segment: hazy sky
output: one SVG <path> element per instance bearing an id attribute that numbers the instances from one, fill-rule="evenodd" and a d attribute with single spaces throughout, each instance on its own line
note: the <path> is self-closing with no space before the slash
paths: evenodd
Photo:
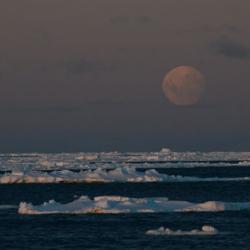
<path id="1" fill-rule="evenodd" d="M 112 150 L 131 151 L 149 151 L 169 147 L 175 150 L 250 150 L 250 59 L 249 0 L 116 0 L 13 0 L 0 2 L 0 152 L 17 151 L 108 151 Z M 197 68 L 204 74 L 207 80 L 206 92 L 199 104 L 191 107 L 177 107 L 167 101 L 162 90 L 162 80 L 168 71 L 177 65 L 189 65 Z"/>

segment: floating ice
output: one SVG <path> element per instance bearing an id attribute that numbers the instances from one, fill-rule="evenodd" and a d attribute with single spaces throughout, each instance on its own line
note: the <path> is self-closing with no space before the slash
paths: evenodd
<path id="1" fill-rule="evenodd" d="M 50 170 L 73 169 L 94 169 L 101 165 L 102 167 L 109 168 L 120 167 L 126 165 L 135 165 L 146 168 L 149 167 L 151 168 L 154 163 L 154 168 L 159 167 L 167 168 L 190 167 L 205 167 L 210 166 L 214 167 L 223 166 L 250 166 L 250 152 L 174 152 L 167 148 L 165 148 L 158 152 L 139 152 L 141 153 L 129 152 L 124 153 L 118 152 L 103 152 L 99 153 L 95 152 L 91 153 L 86 152 L 74 153 L 44 154 L 40 153 L 13 154 L 0 154 L 0 170 L 5 171 L 10 171 L 15 167 L 29 166 L 34 170 Z"/>
<path id="2" fill-rule="evenodd" d="M 0 176 L 0 184 L 23 183 L 64 183 L 99 182 L 159 182 L 174 179 L 178 177 L 172 176 L 166 176 L 168 175 L 158 173 L 156 170 L 148 170 L 144 172 L 137 171 L 135 168 L 125 167 L 123 168 L 119 168 L 112 170 L 108 171 L 104 169 L 99 168 L 95 170 L 90 170 L 78 172 L 74 172 L 69 170 L 55 171 L 49 173 L 38 171 L 13 171 L 9 173 Z"/>
<path id="3" fill-rule="evenodd" d="M 201 230 L 195 229 L 194 229 L 190 231 L 181 231 L 183 230 L 172 231 L 171 229 L 167 228 L 161 227 L 157 229 L 149 230 L 145 233 L 148 235 L 160 235 L 177 236 L 186 236 L 203 235 L 215 235 L 219 233 L 217 229 L 212 226 L 208 225 L 204 225 Z"/>
<path id="4" fill-rule="evenodd" d="M 101 183 L 118 182 L 132 182 L 136 183 L 143 182 L 190 182 L 213 181 L 250 181 L 250 177 L 226 178 L 219 178 L 215 177 L 211 178 L 206 178 L 192 177 L 177 175 L 170 175 L 162 174 L 153 169 L 147 170 L 144 172 L 138 171 L 133 167 L 124 167 L 122 168 L 117 168 L 109 171 L 104 169 L 99 168 L 95 170 L 90 170 L 75 172 L 68 170 L 54 171 L 49 173 L 40 171 L 24 170 L 15 170 L 10 173 L 7 173 L 1 176 L 0 177 L 0 184 L 28 183 L 90 183 L 97 182 Z"/>
<path id="5" fill-rule="evenodd" d="M 65 204 L 58 203 L 53 200 L 51 200 L 40 205 L 36 206 L 30 203 L 24 202 L 20 203 L 18 212 L 21 214 L 78 214 L 94 213 L 107 214 L 132 213 L 150 213 L 183 212 L 217 212 L 229 210 L 229 211 L 246 210 L 250 210 L 250 202 L 232 202 L 210 201 L 202 203 L 193 203 L 185 201 L 171 201 L 166 198 L 162 197 L 140 198 L 133 198 L 117 196 L 99 196 L 91 199 L 87 196 L 81 196 L 81 197 L 69 203 Z"/>

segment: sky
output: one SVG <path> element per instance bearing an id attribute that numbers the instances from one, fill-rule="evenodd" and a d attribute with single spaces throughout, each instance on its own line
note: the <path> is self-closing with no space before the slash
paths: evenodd
<path id="1" fill-rule="evenodd" d="M 87 151 L 157 151 L 164 147 L 179 151 L 213 151 L 217 150 L 230 151 L 250 151 L 250 145 L 250 41 L 249 16 L 250 2 L 246 0 L 125 0 L 52 0 L 14 0 L 0 2 L 0 152 L 64 152 Z M 165 97 L 162 88 L 162 81 L 168 71 L 181 64 L 195 67 L 206 77 L 206 90 L 201 100 L 195 106 L 180 107 L 170 103 Z"/>

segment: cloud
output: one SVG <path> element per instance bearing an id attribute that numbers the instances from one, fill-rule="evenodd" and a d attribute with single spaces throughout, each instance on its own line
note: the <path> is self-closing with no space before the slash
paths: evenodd
<path id="1" fill-rule="evenodd" d="M 224 38 L 221 38 L 212 44 L 214 50 L 215 50 L 217 54 L 222 55 L 229 58 L 236 59 L 242 59 L 249 60 L 250 58 L 250 48 L 234 40 L 230 39 L 226 37 L 222 37 Z"/>
<path id="2" fill-rule="evenodd" d="M 134 19 L 134 21 L 141 23 L 147 24 L 152 22 L 153 20 L 152 21 L 151 17 L 147 16 L 141 16 L 139 17 Z"/>
<path id="3" fill-rule="evenodd" d="M 0 112 L 7 113 L 65 113 L 82 112 L 86 110 L 86 107 L 74 106 L 36 106 L 33 104 L 29 106 L 18 106 L 20 107 L 15 106 L 11 106 L 9 105 L 5 107 L 4 106 L 0 107 Z"/>
<path id="4" fill-rule="evenodd" d="M 43 71 L 51 72 L 51 71 L 55 72 L 64 73 L 67 77 L 77 76 L 81 75 L 94 73 L 111 69 L 111 66 L 104 65 L 104 64 L 98 61 L 91 59 L 80 58 L 76 59 L 67 59 L 63 60 L 60 62 L 53 64 L 42 65 L 40 68 Z"/>
<path id="5" fill-rule="evenodd" d="M 222 34 L 222 37 L 226 37 L 230 35 L 238 35 L 241 31 L 242 33 L 242 29 L 236 26 L 232 25 L 202 25 L 200 26 L 192 27 L 192 26 L 172 27 L 167 26 L 167 31 L 169 32 L 173 32 L 178 34 L 187 33 L 203 33 L 207 35 L 213 35 Z"/>
<path id="6" fill-rule="evenodd" d="M 110 21 L 112 24 L 117 25 L 121 24 L 122 25 L 126 25 L 143 24 L 149 24 L 153 22 L 152 18 L 148 16 L 144 15 L 146 16 L 131 17 L 123 16 L 119 16 L 111 18 Z"/>
<path id="7" fill-rule="evenodd" d="M 59 64 L 58 67 L 64 70 L 66 74 L 71 75 L 79 75 L 89 73 L 91 73 L 102 70 L 103 68 L 103 66 L 98 62 L 92 60 L 88 60 L 83 58 L 76 60 L 71 60 L 65 61 Z"/>
<path id="8" fill-rule="evenodd" d="M 226 35 L 228 33 L 238 33 L 242 30 L 238 27 L 233 25 L 222 25 L 212 26 L 208 25 L 204 25 L 200 27 L 200 30 L 207 33 L 222 33 Z"/>
<path id="9" fill-rule="evenodd" d="M 31 38 L 33 42 L 37 45 L 37 44 L 40 45 L 47 45 L 52 42 L 50 34 L 46 31 L 45 30 L 41 30 L 37 29 L 39 30 L 35 30 L 32 32 L 32 36 Z"/>
<path id="10" fill-rule="evenodd" d="M 110 21 L 112 24 L 125 24 L 129 23 L 130 19 L 127 17 L 122 16 L 118 16 L 118 17 L 111 18 Z"/>

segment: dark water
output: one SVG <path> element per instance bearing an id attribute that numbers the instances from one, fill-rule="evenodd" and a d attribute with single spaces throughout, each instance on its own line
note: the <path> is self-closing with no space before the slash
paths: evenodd
<path id="1" fill-rule="evenodd" d="M 158 172 L 167 174 L 172 175 L 196 176 L 199 177 L 239 177 L 250 176 L 250 167 L 197 167 L 195 168 L 170 168 L 166 169 L 160 168 L 157 169 Z"/>
<path id="2" fill-rule="evenodd" d="M 17 209 L 0 209 L 0 249 L 89 249 L 198 249 L 216 249 L 220 250 L 243 249 L 250 250 L 250 211 L 244 211 L 209 213 L 181 213 L 147 214 L 99 215 L 65 215 L 21 216 L 17 214 Z M 46 185 L 0 185 L 0 204 L 18 205 L 19 201 L 29 201 L 38 204 L 53 198 L 61 202 L 67 202 L 73 200 L 73 196 L 82 195 L 88 195 L 92 197 L 99 195 L 120 195 L 132 197 L 142 197 L 163 196 L 173 200 L 184 200 L 198 202 L 210 200 L 231 201 L 241 202 L 250 200 L 250 182 L 196 182 L 192 183 L 170 183 L 112 184 Z M 153 236 L 145 235 L 145 231 L 163 226 L 175 230 L 179 229 L 188 230 L 199 228 L 206 223 L 213 226 L 224 233 L 212 236 Z M 185 169 L 165 170 L 175 172 L 172 174 L 184 174 L 188 170 L 188 175 L 199 176 L 228 176 L 250 176 L 250 168 L 238 169 L 220 168 L 219 172 L 214 169 L 204 169 Z"/>

